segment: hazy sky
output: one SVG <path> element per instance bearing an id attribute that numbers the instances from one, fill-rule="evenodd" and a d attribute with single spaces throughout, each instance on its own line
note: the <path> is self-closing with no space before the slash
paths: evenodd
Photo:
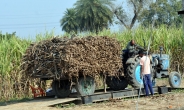
<path id="1" fill-rule="evenodd" d="M 0 7 L 1 7 L 0 12 L 0 33 L 1 31 L 4 35 L 6 32 L 11 33 L 16 31 L 16 35 L 22 38 L 35 38 L 35 35 L 40 33 L 43 34 L 47 31 L 49 32 L 53 30 L 55 33 L 55 35 L 59 35 L 63 33 L 61 30 L 60 24 L 60 20 L 63 16 L 67 8 L 72 8 L 74 3 L 78 0 L 1 0 Z M 117 0 L 116 4 L 117 3 L 120 4 L 122 0 Z"/>

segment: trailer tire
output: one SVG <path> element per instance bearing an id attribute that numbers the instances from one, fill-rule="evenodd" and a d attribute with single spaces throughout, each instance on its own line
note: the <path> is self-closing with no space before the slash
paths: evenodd
<path id="1" fill-rule="evenodd" d="M 120 76 L 119 78 L 112 76 L 114 77 L 107 77 L 106 82 L 107 86 L 111 88 L 109 89 L 116 90 L 124 90 L 128 85 L 128 83 L 124 76 Z"/>
<path id="2" fill-rule="evenodd" d="M 82 96 L 90 95 L 94 94 L 95 90 L 95 83 L 94 78 L 87 76 L 85 77 L 80 77 L 78 80 L 78 82 L 76 82 L 76 89 L 78 93 Z"/>
<path id="3" fill-rule="evenodd" d="M 68 80 L 61 80 L 57 81 L 59 80 L 54 80 L 52 84 L 53 91 L 56 96 L 60 98 L 64 98 L 69 96 L 71 92 L 70 88 L 71 82 Z"/>

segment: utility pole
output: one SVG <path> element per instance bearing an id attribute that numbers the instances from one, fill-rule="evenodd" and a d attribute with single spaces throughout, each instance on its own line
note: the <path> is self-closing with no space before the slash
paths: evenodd
<path id="1" fill-rule="evenodd" d="M 182 38 L 183 36 L 182 40 L 184 39 L 184 0 L 182 0 L 182 10 L 183 12 L 181 16 L 182 16 L 182 29 L 183 27 L 182 31 L 183 29 L 182 34 Z M 183 42 L 184 41 L 182 41 L 182 42 Z"/>
<path id="2" fill-rule="evenodd" d="M 177 14 L 183 14 L 181 15 L 183 18 L 183 22 L 182 20 L 183 28 L 183 38 L 184 36 L 184 0 L 182 0 L 182 10 L 177 12 L 179 13 Z"/>
<path id="3" fill-rule="evenodd" d="M 183 38 L 184 36 L 184 0 L 182 0 L 182 10 L 183 12 L 181 16 L 182 16 L 183 20 L 182 19 L 183 29 Z"/>

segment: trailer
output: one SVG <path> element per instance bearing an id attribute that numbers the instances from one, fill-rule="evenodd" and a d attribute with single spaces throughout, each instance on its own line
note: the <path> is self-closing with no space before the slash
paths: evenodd
<path id="1" fill-rule="evenodd" d="M 105 93 L 103 89 L 96 90 L 94 94 L 90 95 L 82 96 L 78 96 L 77 92 L 74 92 L 70 94 L 67 98 L 57 98 L 48 96 L 42 97 L 37 97 L 33 99 L 35 100 L 39 100 L 45 103 L 44 106 L 53 106 L 59 104 L 67 104 L 72 102 L 80 104 L 89 104 L 97 102 L 108 101 L 117 100 L 127 98 L 137 98 L 140 94 L 140 97 L 144 97 L 145 96 L 145 92 L 144 88 L 139 89 L 141 88 L 134 89 L 134 88 L 122 90 L 116 91 L 114 91 L 111 89 L 109 87 Z M 163 94 L 166 94 L 172 92 L 174 90 L 180 89 L 184 89 L 184 88 L 173 88 L 165 86 L 157 86 L 153 87 L 153 88 L 155 95 L 155 96 Z"/>

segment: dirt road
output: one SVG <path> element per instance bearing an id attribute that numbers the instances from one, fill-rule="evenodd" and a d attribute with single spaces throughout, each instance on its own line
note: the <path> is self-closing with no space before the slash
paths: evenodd
<path id="1" fill-rule="evenodd" d="M 13 104 L 9 104 L 5 106 L 0 106 L 0 110 L 136 110 L 137 107 L 137 110 L 166 110 L 170 109 L 175 110 L 184 110 L 184 90 L 177 90 L 177 92 L 174 92 L 166 94 L 162 94 L 160 95 L 158 94 L 153 97 L 147 97 L 149 98 L 144 97 L 140 97 L 138 101 L 138 97 L 132 97 L 127 99 L 113 100 L 106 101 L 98 103 L 96 103 L 85 105 L 77 105 L 73 104 L 71 107 L 69 103 L 69 105 L 63 108 L 62 109 L 60 105 L 57 106 L 59 107 L 49 107 L 49 105 L 53 105 L 53 104 L 61 102 L 61 99 L 45 99 L 33 100 L 19 103 Z M 158 83 L 161 85 L 167 85 L 168 82 L 166 81 L 160 80 L 162 81 Z M 70 99 L 63 99 L 62 101 L 70 100 L 74 100 L 72 98 Z M 184 83 L 183 82 L 181 86 L 182 88 L 184 87 Z"/>
<path id="2" fill-rule="evenodd" d="M 55 107 L 48 107 L 48 103 L 50 103 L 51 106 L 53 103 L 53 99 L 51 100 L 46 99 L 38 100 L 34 100 L 20 103 L 12 104 L 5 106 L 0 106 L 0 110 L 135 110 L 136 108 L 136 107 L 140 110 L 159 110 L 157 109 L 164 110 L 169 109 L 184 110 L 184 93 L 171 93 L 167 94 L 157 95 L 153 97 L 147 97 L 149 98 L 143 97 L 141 97 L 140 96 L 139 101 L 137 97 L 132 97 L 128 99 L 113 100 L 97 103 L 90 104 L 86 105 L 80 105 L 66 106 L 69 108 L 63 107 L 65 108 Z M 60 99 L 55 99 L 55 103 L 56 102 Z M 137 102 L 138 100 L 138 104 Z"/>

